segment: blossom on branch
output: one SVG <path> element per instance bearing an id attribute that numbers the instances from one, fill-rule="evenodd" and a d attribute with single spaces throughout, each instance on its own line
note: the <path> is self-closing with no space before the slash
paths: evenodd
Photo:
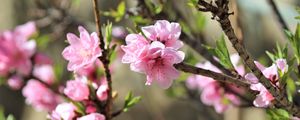
<path id="1" fill-rule="evenodd" d="M 9 31 L 5 31 L 0 33 L 0 75 L 7 75 L 10 71 L 15 71 L 20 74 L 24 75 L 28 75 L 29 74 L 31 69 L 32 69 L 32 64 L 30 60 L 30 59 L 33 55 L 35 52 L 36 45 L 35 41 L 32 40 L 28 41 L 30 36 L 34 33 L 36 32 L 35 23 L 33 22 L 29 22 L 27 23 L 19 26 L 14 29 L 15 30 Z"/>
<path id="2" fill-rule="evenodd" d="M 192 75 L 186 80 L 186 84 L 189 89 L 195 89 L 201 92 L 200 98 L 203 103 L 207 105 L 212 106 L 214 107 L 216 112 L 218 113 L 222 113 L 227 110 L 230 106 L 235 105 L 239 105 L 240 103 L 240 99 L 234 94 L 228 91 L 227 89 L 231 89 L 233 91 L 237 92 L 241 92 L 241 90 L 236 87 L 232 85 L 228 85 L 220 83 L 212 78 L 200 75 Z M 244 75 L 244 67 L 242 66 L 238 66 L 239 56 L 235 54 L 234 54 L 232 55 L 231 56 L 231 60 L 235 68 L 240 75 Z M 206 63 L 198 63 L 196 66 L 201 68 L 210 70 L 218 73 L 222 72 L 216 67 L 209 62 L 204 62 Z"/>
<path id="3" fill-rule="evenodd" d="M 99 45 L 100 44 L 99 39 L 96 32 L 94 32 L 90 35 L 87 31 L 86 29 L 81 26 L 79 26 L 78 29 L 80 33 L 80 38 L 79 38 L 75 35 L 72 33 L 68 33 L 67 35 L 67 39 L 70 45 L 63 50 L 62 54 L 65 59 L 69 61 L 68 66 L 69 67 L 67 67 L 69 71 L 73 71 L 75 72 L 89 65 L 94 63 L 102 54 Z"/>
<path id="4" fill-rule="evenodd" d="M 84 78 L 82 77 L 80 78 L 75 78 L 75 80 L 71 80 L 67 81 L 66 86 L 66 88 L 64 90 L 64 94 L 65 94 L 70 98 L 75 101 L 81 101 L 86 100 L 88 99 L 90 94 L 88 86 L 83 80 Z"/>
<path id="5" fill-rule="evenodd" d="M 253 102 L 254 106 L 259 107 L 267 107 L 270 105 L 272 100 L 274 100 L 274 98 L 272 95 L 259 81 L 253 73 L 247 73 L 245 76 L 246 79 L 251 83 L 250 88 L 251 89 L 257 91 L 259 91 L 259 93 L 256 98 Z M 277 59 L 274 64 L 267 68 L 261 64 L 259 62 L 255 61 L 256 66 L 260 69 L 265 77 L 268 78 L 274 87 L 278 87 L 279 85 L 279 79 L 278 70 L 281 70 L 282 74 L 283 73 L 287 72 L 288 66 L 285 59 Z"/>
<path id="6" fill-rule="evenodd" d="M 25 98 L 27 103 L 30 104 L 39 110 L 44 110 L 49 111 L 53 110 L 60 101 L 60 99 L 58 95 L 57 95 L 43 84 L 36 80 L 33 79 L 29 80 L 24 88 L 23 87 L 22 93 Z"/>
<path id="7" fill-rule="evenodd" d="M 126 38 L 126 45 L 121 46 L 125 54 L 122 59 L 122 63 L 129 63 L 131 70 L 142 73 L 146 74 L 147 78 L 146 85 L 151 85 L 153 81 L 157 82 L 162 88 L 168 88 L 172 85 L 173 80 L 179 77 L 179 71 L 176 70 L 173 65 L 182 62 L 185 54 L 181 51 L 178 51 L 179 48 L 182 47 L 182 42 L 178 40 L 180 35 L 181 29 L 178 23 L 171 23 L 171 25 L 168 21 L 162 20 L 158 20 L 154 26 L 141 27 L 147 38 L 140 34 L 129 34 Z"/>

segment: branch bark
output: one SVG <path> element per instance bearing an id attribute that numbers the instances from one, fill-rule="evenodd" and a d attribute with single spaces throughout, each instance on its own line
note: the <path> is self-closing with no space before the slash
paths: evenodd
<path id="1" fill-rule="evenodd" d="M 197 74 L 213 78 L 215 80 L 225 83 L 234 84 L 241 87 L 249 87 L 249 85 L 245 80 L 236 78 L 220 73 L 218 73 L 208 70 L 196 67 L 194 67 L 194 66 L 183 63 L 178 63 L 180 64 L 175 64 L 174 66 L 175 68 L 184 72 L 190 73 Z"/>
<path id="2" fill-rule="evenodd" d="M 109 66 L 110 61 L 107 55 L 108 55 L 109 49 L 107 49 L 105 48 L 105 44 L 103 36 L 101 30 L 101 25 L 99 11 L 98 2 L 97 0 L 93 0 L 93 8 L 95 19 L 96 25 L 98 36 L 100 40 L 100 47 L 102 50 L 102 56 L 99 57 L 100 60 L 103 64 L 105 71 L 105 75 L 109 89 L 108 92 L 108 97 L 105 106 L 105 113 L 106 120 L 111 120 L 112 118 L 111 109 L 112 111 L 112 84 L 111 75 L 110 71 Z"/>
<path id="3" fill-rule="evenodd" d="M 205 0 L 200 0 L 198 3 L 199 5 L 204 7 L 208 11 L 209 11 L 213 14 L 213 18 L 218 17 L 217 21 L 220 23 L 221 27 L 226 35 L 229 39 L 235 49 L 243 60 L 243 61 L 259 80 L 273 96 L 277 101 L 279 103 L 284 107 L 282 108 L 286 110 L 290 113 L 297 117 L 300 117 L 300 108 L 293 103 L 289 102 L 287 98 L 282 94 L 280 90 L 273 86 L 272 84 L 262 73 L 256 66 L 253 59 L 252 59 L 250 55 L 239 41 L 231 25 L 231 23 L 229 19 L 229 15 L 233 13 L 228 13 L 228 3 L 224 5 L 224 4 L 216 6 L 213 5 L 204 1 Z"/>

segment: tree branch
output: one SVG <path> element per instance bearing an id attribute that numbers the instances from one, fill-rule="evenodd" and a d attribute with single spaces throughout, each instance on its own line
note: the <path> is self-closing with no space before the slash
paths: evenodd
<path id="1" fill-rule="evenodd" d="M 174 66 L 175 68 L 184 72 L 190 73 L 197 74 L 213 78 L 215 80 L 225 83 L 234 84 L 241 87 L 249 87 L 249 85 L 246 81 L 242 79 L 238 79 L 221 73 L 218 73 L 208 70 L 196 67 L 194 67 L 194 66 L 183 63 L 178 63 L 180 64 L 175 64 Z"/>
<path id="2" fill-rule="evenodd" d="M 107 55 L 108 55 L 109 49 L 107 49 L 105 48 L 105 44 L 103 36 L 101 30 L 101 24 L 100 20 L 99 9 L 97 0 L 93 0 L 93 8 L 95 19 L 96 25 L 98 36 L 100 40 L 100 47 L 102 50 L 102 56 L 99 57 L 99 58 L 103 64 L 105 71 L 105 75 L 109 89 L 108 92 L 108 97 L 105 106 L 105 114 L 106 120 L 111 120 L 112 118 L 111 114 L 112 106 L 112 86 L 111 75 L 110 71 L 109 66 L 110 61 Z"/>
<path id="3" fill-rule="evenodd" d="M 212 13 L 214 17 L 218 17 L 217 21 L 220 23 L 221 27 L 229 39 L 233 46 L 239 54 L 243 60 L 243 61 L 248 67 L 255 75 L 260 81 L 282 106 L 284 106 L 283 108 L 297 117 L 300 117 L 300 108 L 298 107 L 294 104 L 288 101 L 286 97 L 282 94 L 280 90 L 273 86 L 272 84 L 262 73 L 256 66 L 254 63 L 254 61 L 246 50 L 243 46 L 239 41 L 231 25 L 231 23 L 228 17 L 229 17 L 230 13 L 228 13 L 228 6 L 221 5 L 215 6 L 202 0 L 201 0 L 197 3 L 202 6 L 208 10 Z"/>

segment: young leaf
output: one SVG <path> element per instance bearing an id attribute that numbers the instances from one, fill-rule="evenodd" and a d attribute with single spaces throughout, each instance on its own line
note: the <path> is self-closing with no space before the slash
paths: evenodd
<path id="1" fill-rule="evenodd" d="M 121 1 L 118 6 L 117 9 L 118 16 L 116 17 L 115 21 L 117 22 L 121 20 L 125 14 L 126 10 L 126 6 L 125 1 Z"/>
<path id="2" fill-rule="evenodd" d="M 11 114 L 10 113 L 6 119 L 7 120 L 15 120 L 14 116 Z"/>
<path id="3" fill-rule="evenodd" d="M 267 109 L 267 114 L 269 119 L 272 120 L 289 120 L 290 118 L 289 113 L 286 111 L 282 109 Z"/>
<path id="4" fill-rule="evenodd" d="M 0 106 L 0 120 L 5 120 L 4 110 L 3 107 Z"/>
<path id="5" fill-rule="evenodd" d="M 124 112 L 127 112 L 129 108 L 133 106 L 138 103 L 141 99 L 141 96 L 134 97 L 132 92 L 130 91 L 125 98 L 125 101 L 123 109 Z"/>
<path id="6" fill-rule="evenodd" d="M 222 37 L 218 40 L 216 42 L 216 46 L 215 50 L 214 50 L 217 57 L 219 58 L 220 62 L 225 68 L 230 69 L 234 69 L 234 68 L 231 62 L 230 55 L 227 48 L 224 36 L 223 34 Z"/>

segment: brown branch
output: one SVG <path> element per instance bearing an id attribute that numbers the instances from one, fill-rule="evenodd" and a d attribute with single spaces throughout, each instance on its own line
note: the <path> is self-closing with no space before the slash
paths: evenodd
<path id="1" fill-rule="evenodd" d="M 248 85 L 245 80 L 238 79 L 221 73 L 218 73 L 208 70 L 196 67 L 194 67 L 194 66 L 183 63 L 178 63 L 180 64 L 175 64 L 174 66 L 175 68 L 184 72 L 190 73 L 197 74 L 213 78 L 215 80 L 225 83 L 234 84 L 241 87 L 249 87 L 249 83 Z"/>
<path id="2" fill-rule="evenodd" d="M 272 8 L 274 12 L 275 13 L 278 20 L 283 30 L 289 30 L 288 26 L 284 20 L 281 14 L 280 13 L 278 8 L 274 1 L 275 0 L 268 0 L 268 1 Z"/>
<path id="3" fill-rule="evenodd" d="M 254 63 L 254 61 L 246 50 L 243 46 L 239 41 L 231 25 L 231 23 L 228 17 L 229 17 L 230 13 L 228 13 L 228 7 L 227 7 L 223 5 L 215 6 L 202 0 L 201 0 L 197 3 L 202 6 L 208 10 L 212 13 L 214 17 L 218 17 L 218 22 L 220 23 L 221 27 L 229 39 L 233 46 L 239 54 L 243 60 L 243 61 L 248 67 L 255 75 L 260 81 L 282 106 L 284 106 L 283 108 L 297 117 L 300 117 L 300 108 L 294 104 L 288 101 L 288 99 L 282 94 L 280 90 L 273 86 L 272 84 L 262 73 L 256 66 Z"/>
<path id="4" fill-rule="evenodd" d="M 100 40 L 100 47 L 102 50 L 102 56 L 100 57 L 99 58 L 103 64 L 105 70 L 105 74 L 107 82 L 109 88 L 108 93 L 108 97 L 105 106 L 105 113 L 106 120 L 111 120 L 112 118 L 111 114 L 112 106 L 112 87 L 111 74 L 109 69 L 109 65 L 110 61 L 107 55 L 108 55 L 109 50 L 105 48 L 105 44 L 104 39 L 102 35 L 101 28 L 101 24 L 100 20 L 99 9 L 97 0 L 93 0 L 93 8 L 95 19 L 96 25 L 98 36 Z"/>

